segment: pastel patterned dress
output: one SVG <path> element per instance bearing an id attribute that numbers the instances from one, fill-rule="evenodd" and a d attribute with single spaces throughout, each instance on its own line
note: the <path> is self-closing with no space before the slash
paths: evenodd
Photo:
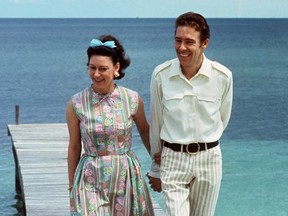
<path id="1" fill-rule="evenodd" d="M 71 209 L 71 215 L 92 216 L 109 216 L 113 215 L 118 216 L 142 215 L 153 216 L 154 213 L 150 196 L 145 180 L 142 174 L 140 165 L 136 156 L 131 150 L 132 140 L 132 134 L 133 116 L 136 112 L 138 108 L 138 93 L 123 87 L 117 86 L 110 95 L 102 96 L 94 92 L 91 86 L 87 88 L 72 97 L 73 108 L 80 121 L 81 139 L 83 145 L 84 153 L 81 158 L 75 172 L 73 188 L 70 194 L 70 198 L 74 199 L 75 205 L 75 209 Z"/>

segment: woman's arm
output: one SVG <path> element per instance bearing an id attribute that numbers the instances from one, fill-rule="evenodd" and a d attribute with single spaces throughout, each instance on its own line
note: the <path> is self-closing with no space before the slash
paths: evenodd
<path id="1" fill-rule="evenodd" d="M 69 134 L 68 156 L 68 172 L 69 184 L 69 188 L 72 187 L 73 183 L 74 174 L 80 159 L 81 151 L 81 143 L 80 126 L 80 122 L 75 113 L 72 106 L 72 102 L 71 100 L 68 104 L 66 112 L 66 117 Z"/>
<path id="2" fill-rule="evenodd" d="M 149 133 L 149 125 L 146 118 L 144 110 L 144 105 L 143 101 L 139 95 L 138 98 L 138 109 L 136 113 L 133 117 L 134 121 L 136 125 L 142 141 L 149 154 L 150 154 L 150 150 Z"/>

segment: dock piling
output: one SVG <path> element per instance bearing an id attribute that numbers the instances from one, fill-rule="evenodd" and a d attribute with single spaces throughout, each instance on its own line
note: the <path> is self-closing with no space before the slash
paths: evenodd
<path id="1" fill-rule="evenodd" d="M 19 125 L 20 121 L 19 122 L 20 114 L 20 106 L 19 105 L 15 105 L 15 124 L 18 125 Z"/>

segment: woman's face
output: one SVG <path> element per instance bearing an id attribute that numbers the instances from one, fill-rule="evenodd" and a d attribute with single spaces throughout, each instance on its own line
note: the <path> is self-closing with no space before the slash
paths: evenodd
<path id="1" fill-rule="evenodd" d="M 101 94 L 106 94 L 112 92 L 114 88 L 114 75 L 115 71 L 119 71 L 120 65 L 118 62 L 114 66 L 111 57 L 98 55 L 92 55 L 89 61 L 88 70 L 88 71 L 93 84 L 93 90 Z"/>

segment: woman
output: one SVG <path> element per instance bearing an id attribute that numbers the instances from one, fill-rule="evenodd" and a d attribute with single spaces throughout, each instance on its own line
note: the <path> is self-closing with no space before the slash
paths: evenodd
<path id="1" fill-rule="evenodd" d="M 70 201 L 70 209 L 71 215 L 99 216 L 106 215 L 128 216 L 129 215 L 154 215 L 151 199 L 136 155 L 130 150 L 132 142 L 132 129 L 133 121 L 135 122 L 142 140 L 148 152 L 150 152 L 149 133 L 149 126 L 145 117 L 143 101 L 137 92 L 131 90 L 115 84 L 113 79 L 120 79 L 124 77 L 124 70 L 130 65 L 130 60 L 126 55 L 124 49 L 118 40 L 113 35 L 103 35 L 98 39 L 93 39 L 87 51 L 88 59 L 87 63 L 89 75 L 93 84 L 82 91 L 74 95 L 68 105 L 66 114 L 69 133 L 68 163 Z M 82 147 L 81 142 L 83 143 L 84 154 L 80 157 Z"/>

